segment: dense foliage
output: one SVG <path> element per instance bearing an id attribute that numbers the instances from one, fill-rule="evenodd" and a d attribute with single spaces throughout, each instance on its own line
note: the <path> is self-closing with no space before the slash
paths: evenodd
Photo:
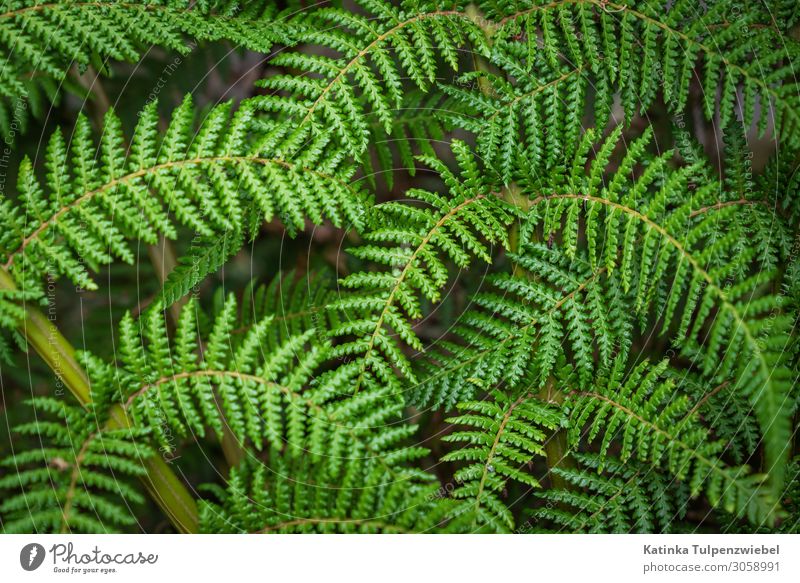
<path id="1" fill-rule="evenodd" d="M 800 7 L 795 0 L 628 1 L 591 0 L 357 1 L 306 3 L 295 0 L 93 2 L 20 0 L 1 8 L 0 134 L 4 141 L 0 190 L 0 306 L 3 412 L 12 428 L 2 442 L 0 518 L 4 532 L 793 532 L 800 528 L 797 430 L 800 282 Z"/>

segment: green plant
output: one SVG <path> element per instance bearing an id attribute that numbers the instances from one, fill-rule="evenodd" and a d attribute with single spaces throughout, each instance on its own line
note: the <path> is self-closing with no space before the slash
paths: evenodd
<path id="1" fill-rule="evenodd" d="M 3 442 L 0 515 L 6 532 L 90 532 L 171 528 L 185 532 L 674 532 L 683 530 L 785 532 L 796 530 L 798 358 L 800 88 L 791 70 L 800 51 L 796 2 L 713 0 L 701 11 L 694 2 L 616 4 L 602 0 L 448 2 L 363 0 L 308 7 L 289 2 L 11 2 L 0 16 L 0 41 L 11 56 L 0 77 L 0 124 L 15 160 L 15 185 L 0 183 L 0 314 L 5 414 L 17 425 L 15 438 Z M 223 91 L 192 95 L 218 45 L 237 47 L 233 65 L 256 55 L 261 80 L 225 78 Z M 131 103 L 125 60 L 172 87 L 155 99 Z M 43 98 L 66 118 L 77 112 L 64 90 L 88 98 L 84 110 L 53 131 L 43 117 Z M 192 86 L 159 73 L 163 56 L 179 52 Z M 32 125 L 48 137 L 38 153 Z"/>

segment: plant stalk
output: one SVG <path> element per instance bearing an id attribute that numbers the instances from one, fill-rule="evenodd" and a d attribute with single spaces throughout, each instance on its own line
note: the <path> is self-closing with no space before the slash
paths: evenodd
<path id="1" fill-rule="evenodd" d="M 552 470 L 557 467 L 568 468 L 574 467 L 573 459 L 569 455 L 570 449 L 567 439 L 567 435 L 565 429 L 557 429 L 549 436 L 544 445 L 547 463 L 548 475 L 552 489 L 567 489 L 571 486 L 565 479 Z M 538 396 L 541 401 L 562 406 L 565 398 L 563 393 L 556 386 L 554 377 L 550 376 Z"/>
<path id="2" fill-rule="evenodd" d="M 550 483 L 553 488 L 564 489 L 569 486 L 566 480 L 552 471 L 555 467 L 569 468 L 574 466 L 574 462 L 569 455 L 570 450 L 565 429 L 557 429 L 549 436 L 544 446 Z M 502 188 L 501 195 L 505 201 L 519 209 L 524 213 L 530 211 L 531 203 L 529 198 L 521 193 L 519 185 L 512 183 Z M 483 16 L 480 11 L 474 4 L 470 4 L 466 10 L 471 19 L 481 28 L 490 47 L 495 29 Z M 555 379 L 551 376 L 540 392 L 538 396 L 543 402 L 563 405 L 564 395 L 555 385 Z M 512 252 L 518 252 L 520 244 L 520 227 L 519 222 L 515 222 L 511 227 L 509 235 L 509 247 Z M 494 71 L 492 65 L 481 56 L 473 53 L 474 68 L 479 71 L 488 72 Z M 483 94 L 491 97 L 493 93 L 491 85 L 482 77 L 479 81 L 479 88 Z M 512 275 L 532 277 L 514 261 L 512 269 Z"/>
<path id="3" fill-rule="evenodd" d="M 163 286 L 166 281 L 169 274 L 174 270 L 177 265 L 177 258 L 172 242 L 161 234 L 156 244 L 148 245 L 147 251 L 159 282 Z M 168 310 L 171 321 L 173 325 L 177 325 L 182 307 L 187 303 L 187 297 L 183 297 L 171 305 Z"/>
<path id="4" fill-rule="evenodd" d="M 163 288 L 169 274 L 177 267 L 177 255 L 170 240 L 160 235 L 157 244 L 148 246 L 148 253 L 160 284 Z M 242 446 L 230 427 L 226 420 L 223 424 L 223 432 L 220 440 L 223 453 L 228 467 L 236 467 L 244 458 L 245 454 Z M 167 313 L 173 326 L 177 326 L 183 307 L 187 304 L 188 296 L 184 296 L 170 306 Z M 219 413 L 224 420 L 225 416 L 217 400 L 215 399 Z"/>

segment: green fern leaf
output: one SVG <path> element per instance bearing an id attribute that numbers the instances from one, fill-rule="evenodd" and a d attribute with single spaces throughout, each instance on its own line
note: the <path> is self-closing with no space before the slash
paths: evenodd
<path id="1" fill-rule="evenodd" d="M 0 510 L 4 518 L 3 529 L 5 533 L 101 533 L 114 532 L 137 523 L 136 516 L 131 511 L 130 504 L 141 504 L 145 498 L 125 478 L 145 475 L 142 460 L 155 454 L 145 440 L 147 432 L 141 429 L 111 429 L 104 427 L 104 412 L 66 405 L 58 398 L 40 398 L 31 403 L 43 417 L 34 422 L 23 424 L 15 428 L 18 435 L 34 438 L 41 447 L 19 452 L 3 460 L 2 465 L 11 469 L 0 480 L 0 491 L 6 491 Z"/>
<path id="2" fill-rule="evenodd" d="M 444 437 L 445 441 L 463 443 L 464 447 L 452 451 L 443 457 L 442 461 L 463 462 L 463 466 L 453 475 L 456 486 L 451 496 L 458 501 L 450 513 L 451 521 L 470 532 L 505 532 L 514 529 L 513 514 L 501 497 L 508 481 L 517 482 L 531 488 L 537 488 L 541 485 L 526 469 L 535 456 L 544 456 L 543 443 L 548 437 L 546 431 L 557 429 L 563 422 L 559 411 L 526 394 L 514 399 L 494 391 L 487 400 L 461 403 L 457 406 L 462 415 L 448 419 L 449 423 L 466 426 L 464 430 L 456 431 Z"/>
<path id="3" fill-rule="evenodd" d="M 348 180 L 355 169 L 342 162 L 342 158 L 329 150 L 324 136 L 304 147 L 302 153 L 288 149 L 284 141 L 286 127 L 251 123 L 253 111 L 247 104 L 231 115 L 231 103 L 220 104 L 206 115 L 197 131 L 194 127 L 195 111 L 188 97 L 174 113 L 165 137 L 159 139 L 155 103 L 142 112 L 129 152 L 125 148 L 120 121 L 113 112 L 108 112 L 98 158 L 86 118 L 80 117 L 68 149 L 60 131 L 51 138 L 46 158 L 47 179 L 41 182 L 28 159 L 19 167 L 20 206 L 5 197 L 1 200 L 3 233 L 0 237 L 2 265 L 19 282 L 40 279 L 45 272 L 66 276 L 81 288 L 96 289 L 88 270 L 110 262 L 114 256 L 131 263 L 135 259 L 125 241 L 132 238 L 154 244 L 159 234 L 175 238 L 177 221 L 205 237 L 226 233 L 240 241 L 246 209 L 252 208 L 262 220 L 281 219 L 291 234 L 304 228 L 306 217 L 319 224 L 326 217 L 339 226 L 346 221 L 357 226 L 363 221 L 365 194 Z M 228 253 L 238 250 L 231 246 Z"/>
<path id="4" fill-rule="evenodd" d="M 773 522 L 777 508 L 777 501 L 763 485 L 764 475 L 752 474 L 747 466 L 729 467 L 720 458 L 725 444 L 709 437 L 708 430 L 699 424 L 687 398 L 679 392 L 671 379 L 662 379 L 667 366 L 666 360 L 654 366 L 645 361 L 626 373 L 625 361 L 617 359 L 610 370 L 588 389 L 574 390 L 566 405 L 571 412 L 570 442 L 578 444 L 585 432 L 587 442 L 600 441 L 600 458 L 605 460 L 614 439 L 622 443 L 618 459 L 623 463 L 632 458 L 670 472 L 677 480 L 687 483 L 693 497 L 705 493 L 712 505 L 720 505 L 729 512 L 746 517 L 753 523 Z M 601 461 L 597 471 L 604 469 Z"/>
<path id="5" fill-rule="evenodd" d="M 388 270 L 357 272 L 341 280 L 342 287 L 356 291 L 335 302 L 336 309 L 361 313 L 358 319 L 346 320 L 331 333 L 335 336 L 354 338 L 336 345 L 332 356 L 353 359 L 346 365 L 359 373 L 353 391 L 358 391 L 365 376 L 371 376 L 381 384 L 396 384 L 395 367 L 407 379 L 415 378 L 411 366 L 394 335 L 412 349 L 421 352 L 424 347 L 408 320 L 422 317 L 422 299 L 434 302 L 440 300 L 440 290 L 447 282 L 449 274 L 445 261 L 450 260 L 461 268 L 466 268 L 474 256 L 490 261 L 489 248 L 482 240 L 507 246 L 506 226 L 514 217 L 509 206 L 490 193 L 491 186 L 463 143 L 454 141 L 453 150 L 462 170 L 458 177 L 437 159 L 424 159 L 440 173 L 451 194 L 450 198 L 420 190 L 408 191 L 409 196 L 429 206 L 425 208 L 392 202 L 379 206 L 374 228 L 363 236 L 368 244 L 350 251 L 356 258 L 385 266 Z"/>

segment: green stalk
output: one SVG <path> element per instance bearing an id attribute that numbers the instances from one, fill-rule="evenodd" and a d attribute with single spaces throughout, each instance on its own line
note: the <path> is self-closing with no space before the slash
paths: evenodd
<path id="1" fill-rule="evenodd" d="M 177 265 L 177 258 L 172 242 L 163 235 L 159 235 L 157 244 L 150 245 L 146 248 L 157 277 L 162 287 L 165 283 L 169 274 L 174 270 Z M 184 296 L 170 306 L 168 311 L 172 325 L 177 325 L 179 320 L 182 307 L 187 303 L 188 296 Z"/>
<path id="2" fill-rule="evenodd" d="M 563 478 L 551 471 L 556 467 L 569 468 L 574 467 L 574 461 L 569 455 L 570 450 L 565 429 L 557 429 L 548 438 L 544 447 L 551 486 L 560 489 L 566 489 L 569 485 Z M 504 200 L 524 212 L 528 212 L 531 205 L 530 199 L 521 193 L 518 185 L 512 183 L 501 190 L 501 195 Z M 496 31 L 494 25 L 488 21 L 474 4 L 470 4 L 466 9 L 466 13 L 482 30 L 490 47 L 492 43 L 492 38 Z M 538 396 L 542 401 L 563 406 L 564 394 L 555 387 L 555 379 L 551 376 L 540 392 Z M 509 246 L 511 251 L 516 253 L 519 249 L 519 223 L 515 222 L 511 227 L 509 235 Z M 474 66 L 476 70 L 486 72 L 493 72 L 493 66 L 482 57 L 473 53 Z M 491 98 L 493 92 L 489 83 L 484 79 L 479 79 L 480 91 Z M 533 277 L 514 262 L 513 267 L 513 274 L 517 276 Z"/>
<path id="3" fill-rule="evenodd" d="M 79 401 L 84 406 L 91 402 L 91 385 L 85 371 L 77 360 L 74 348 L 51 321 L 36 307 L 25 305 L 26 318 L 20 322 L 19 329 L 27 341 Z M 199 520 L 197 507 L 195 501 L 186 488 L 164 460 L 158 455 L 141 462 L 147 473 L 141 478 L 151 496 L 162 509 L 179 532 L 193 533 L 198 531 Z M 121 405 L 114 405 L 110 412 L 109 428 L 131 428 L 132 422 Z M 0 268 L 0 289 L 17 290 L 16 284 L 6 270 Z"/>
<path id="4" fill-rule="evenodd" d="M 552 471 L 555 467 L 568 468 L 574 468 L 574 461 L 569 454 L 571 450 L 567 440 L 567 432 L 563 429 L 557 429 L 549 436 L 544 445 L 550 483 L 552 488 L 561 489 L 567 489 L 571 486 L 564 478 Z M 554 378 L 550 376 L 538 395 L 539 399 L 546 403 L 556 404 L 561 408 L 565 399 L 564 393 L 556 387 Z"/>
<path id="5" fill-rule="evenodd" d="M 170 240 L 161 235 L 157 244 L 148 246 L 148 253 L 162 288 L 168 276 L 177 266 L 177 257 L 173 246 Z M 224 420 L 221 441 L 222 451 L 229 468 L 236 467 L 245 457 L 243 448 L 230 428 L 228 422 Z M 188 301 L 188 296 L 184 296 L 170 306 L 168 312 L 172 325 L 177 327 L 181 311 Z M 225 420 L 225 415 L 216 398 L 216 405 L 221 417 Z"/>

